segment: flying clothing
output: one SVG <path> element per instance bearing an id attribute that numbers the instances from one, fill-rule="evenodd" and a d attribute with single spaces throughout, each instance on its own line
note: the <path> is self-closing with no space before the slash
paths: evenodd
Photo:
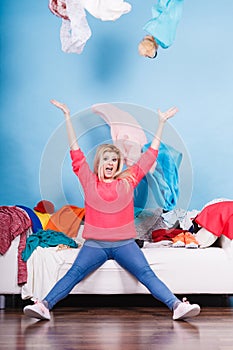
<path id="1" fill-rule="evenodd" d="M 182 159 L 182 153 L 181 153 L 172 147 L 164 143 L 161 143 L 159 149 L 156 167 L 147 174 L 147 178 L 148 184 L 152 191 L 155 199 L 158 205 L 165 210 L 170 210 L 174 209 L 177 203 L 179 196 L 179 174 L 178 170 L 180 166 Z M 143 147 L 143 152 L 149 147 L 151 143 L 149 143 Z"/>
<path id="2" fill-rule="evenodd" d="M 165 49 L 171 46 L 175 39 L 177 27 L 182 15 L 183 5 L 184 0 L 158 0 L 156 4 L 152 8 L 152 19 L 147 22 L 143 28 L 147 33 L 153 36 L 158 45 Z"/>
<path id="3" fill-rule="evenodd" d="M 87 41 L 91 37 L 92 33 L 87 21 L 85 9 L 94 17 L 103 21 L 114 21 L 123 15 L 131 11 L 131 5 L 123 0 L 53 0 L 49 0 L 49 8 L 53 14 L 62 18 L 62 23 L 60 33 L 60 38 L 63 52 L 81 54 Z"/>
<path id="4" fill-rule="evenodd" d="M 145 207 L 148 196 L 148 186 L 150 187 L 158 205 L 165 210 L 172 210 L 176 206 L 179 195 L 179 175 L 178 171 L 182 158 L 182 154 L 167 144 L 161 143 L 157 160 L 157 164 L 142 180 L 135 189 L 134 196 L 135 216 L 137 216 Z M 142 150 L 143 152 L 150 147 L 151 143 L 147 143 L 147 138 L 145 132 L 135 118 L 129 113 L 116 107 L 114 105 L 105 103 L 107 104 L 97 104 L 92 106 L 92 111 L 95 113 L 100 115 L 110 127 L 111 131 L 111 135 L 114 145 L 118 147 L 123 155 L 126 165 L 130 166 L 140 158 Z"/>
<path id="5" fill-rule="evenodd" d="M 147 139 L 144 131 L 140 125 L 133 116 L 129 113 L 111 104 L 105 103 L 107 104 L 97 104 L 92 106 L 92 111 L 95 113 L 100 115 L 110 127 L 111 131 L 111 135 L 114 145 L 119 148 L 124 157 L 124 160 L 127 166 L 130 166 L 134 163 L 140 158 L 141 154 L 142 147 L 147 143 Z"/>

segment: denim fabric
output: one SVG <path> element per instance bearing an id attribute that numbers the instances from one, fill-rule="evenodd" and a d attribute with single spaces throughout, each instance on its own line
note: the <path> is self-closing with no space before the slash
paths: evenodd
<path id="1" fill-rule="evenodd" d="M 84 244 L 72 266 L 62 279 L 60 279 L 44 299 L 48 304 L 49 309 L 52 309 L 57 302 L 64 298 L 70 293 L 74 286 L 92 272 L 99 268 L 104 262 L 110 259 L 114 259 L 119 265 L 133 275 L 144 285 L 145 285 L 154 297 L 165 304 L 168 308 L 172 310 L 174 304 L 179 301 L 176 297 L 160 279 L 158 278 L 150 267 L 143 253 L 134 241 L 131 242 L 117 247 L 108 248 L 96 247 L 91 247 Z"/>

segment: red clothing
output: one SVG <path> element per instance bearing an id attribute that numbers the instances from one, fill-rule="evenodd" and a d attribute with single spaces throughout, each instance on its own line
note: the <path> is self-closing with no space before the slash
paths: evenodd
<path id="1" fill-rule="evenodd" d="M 1 206 L 0 209 L 0 254 L 5 254 L 10 247 L 13 240 L 20 234 L 20 240 L 18 248 L 18 284 L 21 284 L 27 282 L 27 268 L 26 264 L 22 259 L 21 255 L 23 250 L 24 250 L 26 245 L 27 231 L 32 224 L 30 219 L 25 211 L 15 206 Z"/>
<path id="2" fill-rule="evenodd" d="M 152 234 L 152 241 L 155 242 L 159 242 L 163 240 L 168 240 L 172 241 L 172 239 L 181 233 L 184 233 L 188 231 L 186 230 L 179 229 L 173 228 L 171 229 L 158 229 L 153 231 Z"/>
<path id="3" fill-rule="evenodd" d="M 130 179 L 129 180 L 117 179 L 109 183 L 99 181 L 98 177 L 91 171 L 82 150 L 71 150 L 72 165 L 74 173 L 78 176 L 83 188 L 85 196 L 85 224 L 83 234 L 83 238 L 88 239 L 93 239 L 111 241 L 115 241 L 128 239 L 136 237 L 136 232 L 134 224 L 134 204 L 133 199 L 134 189 L 150 169 L 156 160 L 158 153 L 155 149 L 149 148 L 134 165 L 128 168 L 130 172 L 134 177 L 134 181 Z"/>
<path id="4" fill-rule="evenodd" d="M 233 201 L 221 201 L 223 202 L 218 202 L 207 206 L 199 213 L 195 219 L 195 222 L 202 227 L 203 227 L 215 235 L 219 237 L 223 234 L 230 239 L 233 239 Z"/>

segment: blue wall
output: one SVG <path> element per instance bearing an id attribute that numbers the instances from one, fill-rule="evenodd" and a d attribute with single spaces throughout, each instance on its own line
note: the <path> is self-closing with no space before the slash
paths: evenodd
<path id="1" fill-rule="evenodd" d="M 181 112 L 170 122 L 170 126 L 180 139 L 192 168 L 192 175 L 188 170 L 187 184 L 182 183 L 181 192 L 191 192 L 189 209 L 199 209 L 207 202 L 218 197 L 233 198 L 233 163 L 232 159 L 233 99 L 233 71 L 232 24 L 233 2 L 229 0 L 219 2 L 209 1 L 185 1 L 183 16 L 177 31 L 176 41 L 172 47 L 166 50 L 160 49 L 156 60 L 151 60 L 140 57 L 137 52 L 137 46 L 144 34 L 142 28 L 145 22 L 150 18 L 153 1 L 128 0 L 132 5 L 132 11 L 115 22 L 103 22 L 87 15 L 88 22 L 92 30 L 92 35 L 81 55 L 65 53 L 61 51 L 59 33 L 61 20 L 48 11 L 48 0 L 33 1 L 25 0 L 20 2 L 2 0 L 0 4 L 1 24 L 1 80 L 0 177 L 0 205 L 24 204 L 32 207 L 44 196 L 41 192 L 41 163 L 43 168 L 43 182 L 45 174 L 44 164 L 48 165 L 48 193 L 58 209 L 63 203 L 61 197 L 54 195 L 60 185 L 67 194 L 65 199 L 69 201 L 69 192 L 74 192 L 66 136 L 64 131 L 62 114 L 48 102 L 52 98 L 67 102 L 73 115 L 86 110 L 93 104 L 104 102 L 120 102 L 128 104 L 136 104 L 150 110 L 165 109 L 177 104 Z M 54 136 L 61 131 L 61 138 L 56 143 L 49 163 L 44 163 L 44 153 Z M 51 180 L 53 173 L 53 160 L 58 158 L 63 151 L 61 175 L 59 179 Z M 155 126 L 151 120 L 151 130 Z"/>

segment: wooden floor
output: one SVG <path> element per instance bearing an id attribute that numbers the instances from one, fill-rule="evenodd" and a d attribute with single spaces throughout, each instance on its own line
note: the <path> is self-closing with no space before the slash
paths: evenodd
<path id="1" fill-rule="evenodd" d="M 54 309 L 51 321 L 38 321 L 30 319 L 23 315 L 21 308 L 11 308 L 0 311 L 0 349 L 48 349 L 106 350 L 149 350 L 153 349 L 164 350 L 199 350 L 233 350 L 233 307 L 203 307 L 200 315 L 188 321 L 173 321 L 169 310 L 164 307 L 86 307 L 59 307 Z"/>

